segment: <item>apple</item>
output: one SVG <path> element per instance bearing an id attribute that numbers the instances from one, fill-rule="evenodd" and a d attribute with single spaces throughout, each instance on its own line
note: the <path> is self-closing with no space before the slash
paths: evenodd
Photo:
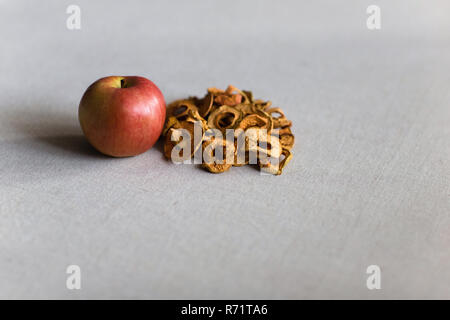
<path id="1" fill-rule="evenodd" d="M 135 76 L 110 76 L 99 79 L 89 86 L 81 99 L 79 107 L 79 121 L 84 134 L 92 146 L 102 153 L 114 157 L 125 157 L 138 155 L 150 149 L 158 139 L 162 131 L 165 119 L 166 107 L 163 95 L 157 86 L 151 81 L 143 77 Z"/>

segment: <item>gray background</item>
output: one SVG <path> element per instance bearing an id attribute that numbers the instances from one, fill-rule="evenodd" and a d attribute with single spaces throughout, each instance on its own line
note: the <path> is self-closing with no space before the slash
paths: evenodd
<path id="1" fill-rule="evenodd" d="M 0 298 L 450 298 L 450 92 L 450 6 L 448 1 L 154 1 L 2 1 L 0 10 Z M 297 140 L 293 159 L 281 177 L 262 176 L 252 167 L 235 168 L 224 174 L 214 176 L 193 165 L 178 166 L 163 160 L 160 144 L 137 158 L 114 159 L 101 156 L 88 145 L 81 133 L 77 118 L 78 101 L 88 85 L 100 77 L 113 74 L 147 76 L 161 88 L 168 102 L 189 95 L 203 95 L 208 86 L 226 87 L 229 83 L 253 91 L 257 97 L 270 99 L 292 119 Z M 82 289 L 76 292 L 65 289 L 67 265 L 76 264 L 82 268 Z M 382 9 L 382 30 L 372 32 L 366 28 L 366 7 L 377 3 Z M 78 4 L 82 11 L 82 30 L 72 32 L 66 28 L 67 5 Z M 366 268 L 373 263 L 382 268 L 382 290 L 366 289 Z"/>

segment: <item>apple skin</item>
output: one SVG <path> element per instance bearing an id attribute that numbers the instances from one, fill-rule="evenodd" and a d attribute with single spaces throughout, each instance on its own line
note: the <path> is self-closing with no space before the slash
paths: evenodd
<path id="1" fill-rule="evenodd" d="M 158 139 L 162 131 L 165 119 L 166 111 L 164 96 L 156 85 L 146 78 L 137 76 L 110 76 L 99 79 L 89 86 L 81 99 L 79 107 L 79 121 L 84 134 L 91 145 L 103 154 L 115 157 L 126 157 L 138 155 L 150 149 Z"/>

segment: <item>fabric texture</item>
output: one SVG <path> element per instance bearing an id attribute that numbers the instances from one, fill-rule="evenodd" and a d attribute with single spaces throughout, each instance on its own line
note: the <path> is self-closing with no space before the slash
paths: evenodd
<path id="1" fill-rule="evenodd" d="M 196 298 L 200 299 L 401 298 L 450 298 L 450 89 L 450 26 L 448 1 L 376 1 L 381 9 L 381 30 L 369 30 L 366 26 L 368 1 L 228 1 L 226 5 L 218 1 L 80 1 L 81 30 L 69 30 L 66 26 L 68 4 L 60 1 L 0 1 L 0 9 L 0 217 L 0 298 Z M 292 120 L 296 141 L 293 158 L 280 177 L 265 176 L 251 166 L 239 167 L 215 176 L 194 165 L 176 165 L 164 160 L 161 143 L 140 156 L 123 159 L 106 158 L 92 149 L 82 135 L 77 117 L 79 99 L 90 83 L 106 75 L 141 75 L 157 83 L 168 102 L 191 95 L 202 96 L 209 86 L 224 88 L 229 84 L 252 91 L 256 97 L 270 100 Z M 81 290 L 66 289 L 66 266 L 74 264 L 81 267 Z M 378 265 L 381 269 L 381 290 L 367 290 L 367 266 Z"/>

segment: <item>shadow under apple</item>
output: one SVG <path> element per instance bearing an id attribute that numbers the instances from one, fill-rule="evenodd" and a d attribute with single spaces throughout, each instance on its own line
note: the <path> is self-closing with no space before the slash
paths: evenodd
<path id="1" fill-rule="evenodd" d="M 28 137 L 31 143 L 35 144 L 33 149 L 39 149 L 45 152 L 50 152 L 54 155 L 58 155 L 60 151 L 69 152 L 77 155 L 100 158 L 108 158 L 96 150 L 91 146 L 84 136 L 80 128 L 76 111 L 73 114 L 60 111 L 56 111 L 52 112 L 49 108 L 42 108 L 36 107 L 27 109 L 16 109 L 18 113 L 14 115 L 8 125 L 13 126 L 16 132 Z M 42 143 L 43 145 L 39 148 Z"/>

